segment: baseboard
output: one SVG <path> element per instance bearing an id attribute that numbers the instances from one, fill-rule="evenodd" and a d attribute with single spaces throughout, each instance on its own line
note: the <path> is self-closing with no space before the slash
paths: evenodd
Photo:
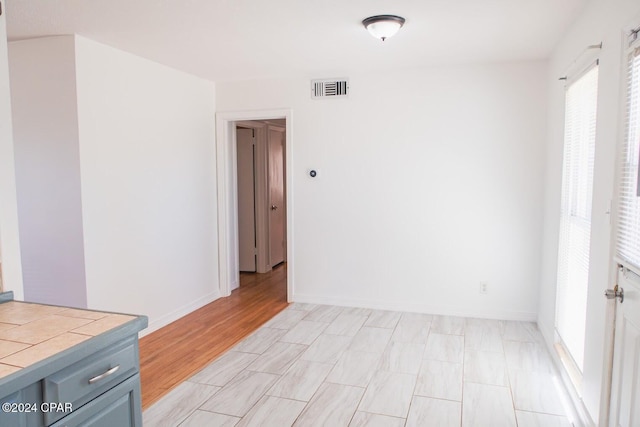
<path id="1" fill-rule="evenodd" d="M 373 300 L 341 298 L 295 293 L 291 298 L 291 302 L 332 305 L 350 307 L 357 307 L 373 309 L 397 311 L 456 316 L 503 320 L 510 320 L 534 322 L 537 320 L 537 313 L 533 312 L 523 312 L 503 310 L 484 310 L 479 308 L 465 309 L 444 306 L 436 306 L 427 304 L 411 302 L 400 302 Z"/>
<path id="2" fill-rule="evenodd" d="M 177 320 L 182 317 L 220 298 L 220 294 L 218 290 L 208 294 L 169 313 L 160 317 L 160 318 L 150 321 L 148 327 L 139 333 L 139 337 L 145 336 Z"/>
<path id="3" fill-rule="evenodd" d="M 565 388 L 568 392 L 571 403 L 575 412 L 574 415 L 573 425 L 576 427 L 595 427 L 596 425 L 591 418 L 588 411 L 585 406 L 583 401 L 578 394 L 554 346 L 554 338 L 552 334 L 550 337 L 548 331 L 553 331 L 553 328 L 549 329 L 546 324 L 538 319 L 538 328 L 541 332 L 548 352 L 552 360 Z"/>

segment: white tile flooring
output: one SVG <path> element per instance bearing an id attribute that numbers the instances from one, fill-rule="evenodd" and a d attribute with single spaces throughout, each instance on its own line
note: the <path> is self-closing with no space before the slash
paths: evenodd
<path id="1" fill-rule="evenodd" d="M 145 427 L 288 426 L 465 426 L 495 427 L 570 426 L 568 400 L 536 326 L 532 323 L 488 320 L 303 304 L 295 304 L 290 306 L 228 352 L 183 383 L 143 413 Z"/>

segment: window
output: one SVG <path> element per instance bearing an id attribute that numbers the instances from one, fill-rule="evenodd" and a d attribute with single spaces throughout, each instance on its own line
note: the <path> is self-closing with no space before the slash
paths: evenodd
<path id="1" fill-rule="evenodd" d="M 617 242 L 616 249 L 618 258 L 628 267 L 640 272 L 640 180 L 638 164 L 640 156 L 640 43 L 637 39 L 637 31 L 630 36 L 630 48 L 627 53 L 627 87 L 625 107 L 625 130 L 619 169 L 617 207 Z"/>
<path id="2" fill-rule="evenodd" d="M 561 209 L 556 302 L 556 330 L 562 344 L 570 356 L 577 369 L 581 372 L 583 367 L 587 296 L 589 268 L 592 199 L 597 106 L 598 74 L 598 65 L 596 63 L 581 75 L 567 85 L 565 97 L 565 125 Z"/>

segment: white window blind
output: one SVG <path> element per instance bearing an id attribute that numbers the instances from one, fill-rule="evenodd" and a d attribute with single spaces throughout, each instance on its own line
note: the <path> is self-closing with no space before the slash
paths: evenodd
<path id="1" fill-rule="evenodd" d="M 628 51 L 627 62 L 627 83 L 624 142 L 622 146 L 618 185 L 617 228 L 617 256 L 631 268 L 640 269 L 640 208 L 638 163 L 640 158 L 640 47 L 637 41 Z"/>
<path id="2" fill-rule="evenodd" d="M 590 248 L 591 216 L 596 125 L 598 78 L 598 67 L 597 62 L 583 74 L 567 86 L 565 98 L 565 120 L 564 153 L 558 262 L 556 308 L 556 330 L 578 369 L 582 371 L 584 355 L 584 344 Z"/>

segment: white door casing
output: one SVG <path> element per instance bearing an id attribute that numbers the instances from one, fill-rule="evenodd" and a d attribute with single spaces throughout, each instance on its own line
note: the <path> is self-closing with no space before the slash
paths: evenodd
<path id="1" fill-rule="evenodd" d="M 16 300 L 24 299 L 22 267 L 19 235 L 14 153 L 11 107 L 6 26 L 6 1 L 1 1 L 3 12 L 0 16 L 0 124 L 0 176 L 0 248 L 2 264 L 3 284 L 5 291 L 13 291 Z"/>
<path id="2" fill-rule="evenodd" d="M 624 290 L 624 297 L 623 302 L 616 302 L 615 340 L 611 397 L 611 409 L 609 420 L 609 427 L 628 427 L 640 425 L 640 276 L 621 266 L 618 270 L 617 285 Z"/>
<path id="3" fill-rule="evenodd" d="M 293 197 L 294 177 L 293 171 L 294 163 L 292 150 L 293 138 L 293 114 L 291 109 L 271 109 L 267 110 L 233 111 L 216 113 L 216 156 L 215 160 L 216 168 L 218 238 L 218 251 L 219 283 L 221 296 L 229 296 L 239 280 L 238 259 L 237 205 L 236 198 L 237 189 L 236 142 L 235 128 L 238 121 L 280 119 L 286 119 L 285 146 L 286 213 L 287 235 L 287 299 L 291 303 L 295 287 L 294 214 L 294 207 L 295 201 Z"/>
<path id="4" fill-rule="evenodd" d="M 284 129 L 269 126 L 268 130 L 269 186 L 269 202 L 270 206 L 269 229 L 270 263 L 272 267 L 285 261 L 286 218 L 285 183 L 284 158 L 284 152 L 285 136 Z"/>
<path id="5" fill-rule="evenodd" d="M 255 138 L 253 129 L 237 128 L 237 170 L 238 204 L 238 217 L 239 271 L 246 272 L 256 272 L 256 235 L 255 194 Z"/>

